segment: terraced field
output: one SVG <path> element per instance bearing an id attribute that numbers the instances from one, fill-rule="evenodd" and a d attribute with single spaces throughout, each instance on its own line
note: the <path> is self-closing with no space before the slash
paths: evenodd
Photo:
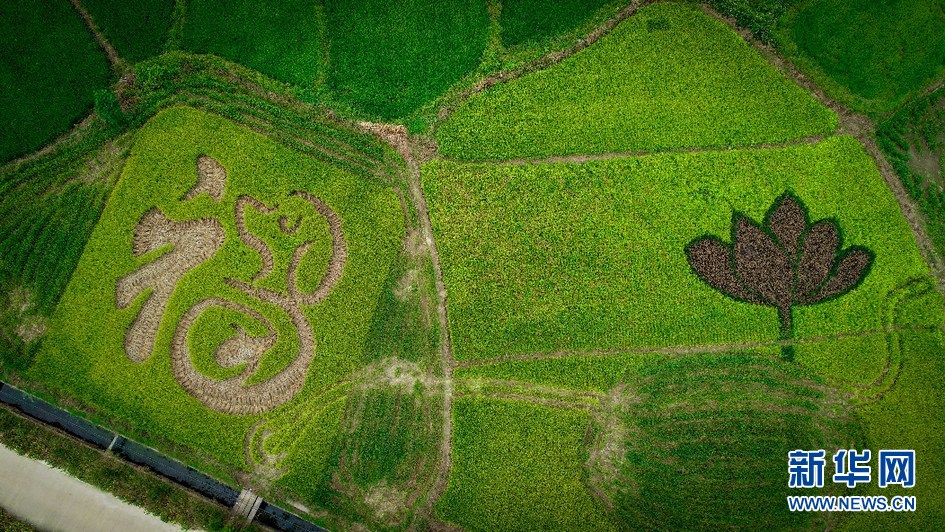
<path id="1" fill-rule="evenodd" d="M 48 129 L 19 124 L 6 158 L 36 150 L 79 118 L 96 92 L 94 112 L 53 144 L 0 168 L 0 377 L 329 529 L 635 530 L 636 528 L 932 529 L 944 519 L 941 92 L 934 45 L 919 54 L 907 43 L 945 38 L 932 2 L 890 6 L 906 22 L 873 32 L 884 15 L 865 5 L 855 17 L 874 24 L 861 40 L 845 21 L 852 3 L 741 0 L 686 2 L 146 2 L 140 9 L 91 0 L 54 13 L 106 70 Z M 916 487 L 789 488 L 786 454 L 796 449 L 914 449 L 917 453 Z M 917 512 L 789 512 L 788 495 L 916 496 Z"/>

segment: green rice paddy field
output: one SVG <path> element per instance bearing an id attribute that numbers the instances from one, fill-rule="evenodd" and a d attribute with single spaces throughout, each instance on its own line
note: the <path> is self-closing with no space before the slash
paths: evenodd
<path id="1" fill-rule="evenodd" d="M 606 530 L 744 528 L 868 530 L 933 528 L 944 519 L 945 297 L 943 290 L 941 53 L 945 23 L 938 0 L 875 5 L 854 0 L 663 2 L 472 0 L 460 2 L 301 0 L 278 2 L 155 1 L 138 4 L 81 1 L 98 35 L 71 4 L 24 3 L 1 9 L 6 54 L 0 61 L 0 114 L 9 122 L 0 146 L 0 306 L 0 378 L 230 483 L 245 487 L 327 529 Z M 789 495 L 915 495 L 916 512 L 789 512 Z M 878 488 L 876 455 L 880 449 L 916 450 L 916 486 Z M 831 482 L 832 454 L 840 449 L 872 449 L 873 481 L 853 488 Z M 826 449 L 825 487 L 788 488 L 788 451 Z M 110 67 L 100 40 L 118 53 Z"/>

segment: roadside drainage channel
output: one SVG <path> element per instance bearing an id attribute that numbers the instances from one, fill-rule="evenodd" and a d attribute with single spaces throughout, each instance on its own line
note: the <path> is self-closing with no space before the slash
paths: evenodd
<path id="1" fill-rule="evenodd" d="M 174 482 L 228 507 L 246 519 L 278 530 L 290 532 L 327 532 L 322 528 L 278 506 L 264 501 L 250 490 L 238 490 L 177 461 L 163 455 L 155 450 L 101 427 L 1 381 L 0 382 L 0 402 L 16 408 L 30 417 L 60 429 L 84 441 L 134 464 L 144 466 Z"/>

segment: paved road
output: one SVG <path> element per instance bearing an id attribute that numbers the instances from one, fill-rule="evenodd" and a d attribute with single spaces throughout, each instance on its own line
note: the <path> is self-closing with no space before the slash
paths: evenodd
<path id="1" fill-rule="evenodd" d="M 129 531 L 154 532 L 178 531 L 183 529 L 165 523 L 141 509 L 121 501 L 115 497 L 49 466 L 42 462 L 23 457 L 0 444 L 0 506 L 18 518 L 28 522 L 40 530 L 55 532 L 84 532 Z"/>

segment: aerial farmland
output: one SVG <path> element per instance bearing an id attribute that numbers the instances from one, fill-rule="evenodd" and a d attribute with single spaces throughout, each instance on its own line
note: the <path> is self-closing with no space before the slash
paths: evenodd
<path id="1" fill-rule="evenodd" d="M 945 60 L 945 3 L 941 0 L 724 0 L 689 1 L 527 0 L 232 0 L 27 0 L 0 5 L 0 334 L 0 452 L 0 519 L 2 530 L 637 530 L 644 529 L 937 530 L 945 519 Z M 41 503 L 71 481 L 58 504 Z"/>

